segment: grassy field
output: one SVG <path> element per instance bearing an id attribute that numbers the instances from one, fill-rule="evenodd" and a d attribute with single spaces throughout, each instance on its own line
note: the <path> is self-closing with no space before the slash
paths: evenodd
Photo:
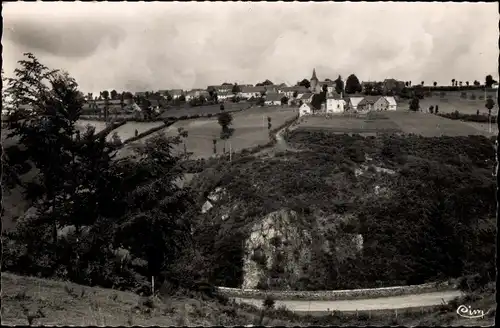
<path id="1" fill-rule="evenodd" d="M 233 114 L 233 123 L 234 133 L 230 140 L 231 148 L 233 152 L 265 144 L 269 142 L 269 132 L 267 124 L 267 117 L 270 116 L 273 128 L 283 124 L 297 115 L 293 108 L 274 108 L 260 107 Z M 181 127 L 188 131 L 188 137 L 186 141 L 186 150 L 193 153 L 192 158 L 206 158 L 213 155 L 213 138 L 217 139 L 217 153 L 221 154 L 225 143 L 220 138 L 220 134 L 221 128 L 217 121 L 216 116 L 211 118 L 203 118 L 179 121 L 164 130 L 165 133 L 172 136 L 177 134 L 177 130 Z M 179 145 L 177 151 L 183 151 L 185 146 Z M 226 151 L 230 150 L 228 141 Z"/>
<path id="2" fill-rule="evenodd" d="M 420 106 L 422 111 L 427 111 L 430 106 L 439 106 L 439 112 L 444 113 L 451 113 L 457 111 L 468 114 L 476 114 L 478 109 L 481 113 L 487 113 L 488 111 L 485 105 L 486 101 L 477 99 L 475 100 L 465 99 L 459 98 L 461 97 L 450 96 L 443 98 L 434 96 L 432 97 L 427 97 L 421 100 L 420 101 Z M 398 109 L 409 110 L 409 101 L 407 100 L 398 104 Z M 491 112 L 498 112 L 498 105 L 497 104 Z M 496 101 L 496 97 L 492 98 L 497 102 Z"/>
<path id="3" fill-rule="evenodd" d="M 220 110 L 220 103 L 215 105 L 209 105 L 205 106 L 191 107 L 188 105 L 180 107 L 173 107 L 165 111 L 161 116 L 162 118 L 187 116 L 198 115 L 217 114 Z M 236 103 L 228 102 L 224 103 L 225 111 L 230 112 L 248 108 L 252 106 L 252 103 L 242 102 Z"/>
<path id="4" fill-rule="evenodd" d="M 114 133 L 116 131 L 121 140 L 124 141 L 135 136 L 135 130 L 137 130 L 139 134 L 149 130 L 153 128 L 161 126 L 164 123 L 160 121 L 158 122 L 129 122 L 112 131 L 107 137 L 108 140 L 111 140 Z M 78 120 L 78 127 L 81 131 L 85 131 L 85 126 L 90 125 L 94 127 L 96 133 L 102 130 L 106 127 L 105 122 L 85 120 Z"/>
<path id="5" fill-rule="evenodd" d="M 300 124 L 299 129 L 316 130 L 327 129 L 332 132 L 345 133 L 365 133 L 388 132 L 401 132 L 399 126 L 392 121 L 384 117 L 379 116 L 375 118 L 365 117 L 361 117 L 338 115 L 328 117 L 318 116 L 305 116 L 299 120 Z"/>
<path id="6" fill-rule="evenodd" d="M 313 116 L 301 118 L 297 129 L 306 130 L 323 129 L 340 133 L 358 133 L 363 134 L 393 132 L 411 133 L 421 135 L 425 137 L 443 136 L 456 136 L 479 135 L 492 136 L 497 130 L 492 128 L 492 133 L 488 132 L 487 125 L 481 124 L 475 125 L 430 114 L 421 112 L 413 112 L 402 110 L 378 113 L 364 117 L 360 117 L 340 115 L 333 116 L 329 118 L 318 116 Z"/>

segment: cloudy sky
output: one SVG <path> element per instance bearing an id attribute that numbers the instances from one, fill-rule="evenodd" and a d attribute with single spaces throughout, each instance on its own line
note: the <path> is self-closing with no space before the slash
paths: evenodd
<path id="1" fill-rule="evenodd" d="M 180 88 L 188 89 L 226 82 L 255 83 L 268 79 L 276 83 L 294 84 L 299 80 L 311 77 L 312 68 L 316 68 L 319 79 L 356 74 L 360 80 L 380 80 L 390 77 L 419 83 L 423 80 L 449 84 L 452 78 L 465 81 L 483 80 L 486 74 L 498 75 L 498 5 L 494 3 L 248 3 L 242 2 L 224 3 L 38 3 L 3 3 L 3 67 L 6 74 L 10 75 L 23 52 L 32 52 L 43 63 L 51 68 L 62 68 L 77 79 L 83 92 L 93 92 L 106 89 L 135 91 Z"/>

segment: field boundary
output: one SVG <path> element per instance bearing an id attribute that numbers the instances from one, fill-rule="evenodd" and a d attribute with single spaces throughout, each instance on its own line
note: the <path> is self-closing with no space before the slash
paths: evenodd
<path id="1" fill-rule="evenodd" d="M 377 298 L 418 294 L 433 292 L 456 290 L 457 286 L 451 282 L 448 281 L 444 282 L 439 282 L 416 285 L 399 286 L 365 289 L 318 291 L 279 291 L 235 288 L 223 287 L 217 287 L 218 291 L 222 294 L 228 297 L 241 298 L 264 299 L 269 296 L 276 300 L 318 300 L 325 301 L 348 300 Z"/>

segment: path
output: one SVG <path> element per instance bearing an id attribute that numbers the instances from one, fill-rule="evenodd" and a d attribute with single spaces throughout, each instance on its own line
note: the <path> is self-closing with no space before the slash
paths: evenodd
<path id="1" fill-rule="evenodd" d="M 302 300 L 275 300 L 275 307 L 285 306 L 288 310 L 296 312 L 306 312 L 335 311 L 351 311 L 399 309 L 405 308 L 430 306 L 442 304 L 444 299 L 446 303 L 454 298 L 462 295 L 461 291 L 444 291 L 440 292 L 435 292 L 411 295 L 385 297 L 368 299 L 329 301 L 322 301 L 316 300 L 312 301 Z M 233 298 L 237 302 L 243 302 L 255 305 L 261 308 L 263 300 L 255 299 Z"/>

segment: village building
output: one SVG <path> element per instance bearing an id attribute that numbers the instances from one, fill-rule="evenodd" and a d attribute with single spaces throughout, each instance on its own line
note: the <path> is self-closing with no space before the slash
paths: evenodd
<path id="1" fill-rule="evenodd" d="M 312 101 L 313 94 L 311 93 L 306 93 L 304 94 L 298 99 L 305 103 L 310 104 Z"/>
<path id="2" fill-rule="evenodd" d="M 265 104 L 271 106 L 278 106 L 282 104 L 281 101 L 281 100 L 284 96 L 282 94 L 276 93 L 270 93 L 266 95 Z"/>
<path id="3" fill-rule="evenodd" d="M 326 113 L 343 113 L 345 109 L 345 102 L 341 95 L 335 92 L 333 92 L 328 95 L 326 99 Z"/>
<path id="4" fill-rule="evenodd" d="M 309 115 L 312 114 L 312 110 L 310 106 L 308 104 L 304 103 L 299 107 L 299 117 L 301 117 L 305 115 Z"/>
<path id="5" fill-rule="evenodd" d="M 266 88 L 263 86 L 254 86 L 250 87 L 243 87 L 241 90 L 240 97 L 249 99 L 250 98 L 255 97 L 253 98 L 258 98 L 262 96 L 262 95 L 266 93 Z"/>

